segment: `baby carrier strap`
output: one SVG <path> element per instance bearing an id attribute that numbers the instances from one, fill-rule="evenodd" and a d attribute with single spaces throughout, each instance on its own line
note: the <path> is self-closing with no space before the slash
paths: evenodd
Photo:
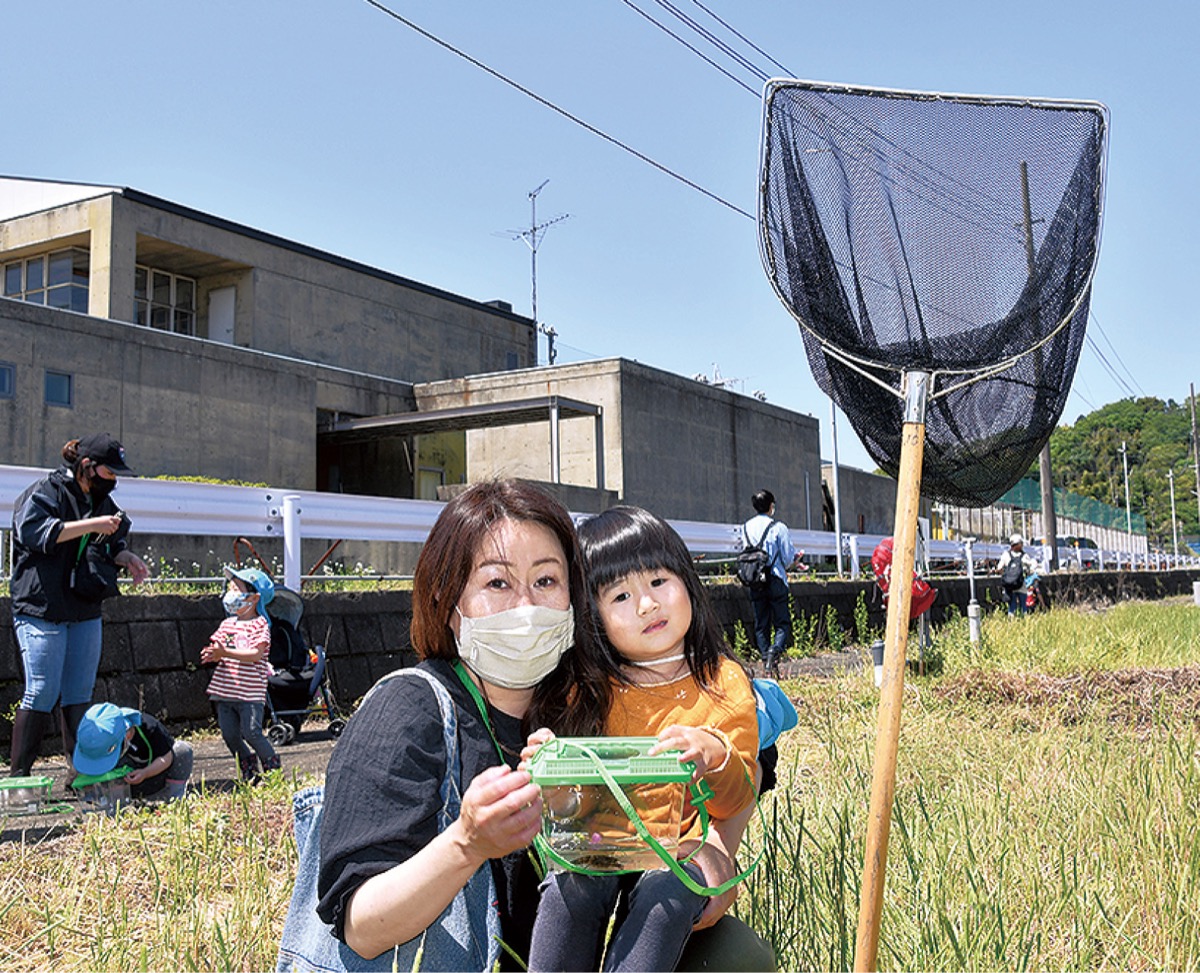
<path id="1" fill-rule="evenodd" d="M 354 973 L 400 969 L 443 970 L 491 970 L 499 958 L 500 925 L 490 864 L 482 866 L 431 926 L 420 935 L 371 960 L 364 959 L 334 936 L 331 927 L 317 916 L 320 837 L 324 795 L 323 785 L 300 790 L 293 798 L 293 828 L 299 858 L 294 889 L 284 925 L 276 967 L 277 973 L 312 971 L 319 973 Z M 386 681 L 410 674 L 424 679 L 432 688 L 441 715 L 446 758 L 445 775 L 440 787 L 442 806 L 438 814 L 438 831 L 443 831 L 459 816 L 462 790 L 457 714 L 452 697 L 439 679 L 419 668 L 405 668 L 383 676 L 363 699 L 364 704 Z"/>

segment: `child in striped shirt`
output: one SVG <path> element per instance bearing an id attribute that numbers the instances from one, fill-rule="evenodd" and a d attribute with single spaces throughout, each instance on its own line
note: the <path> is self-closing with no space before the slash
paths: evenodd
<path id="1" fill-rule="evenodd" d="M 218 627 L 201 653 L 201 662 L 218 664 L 206 691 L 214 704 L 222 738 L 237 761 L 243 781 L 256 782 L 259 778 L 259 760 L 263 771 L 280 769 L 280 759 L 262 729 L 268 677 L 272 674 L 268 659 L 271 641 L 270 620 L 265 607 L 274 598 L 274 585 L 268 575 L 257 569 L 225 569 L 228 586 L 222 602 L 228 616 Z"/>

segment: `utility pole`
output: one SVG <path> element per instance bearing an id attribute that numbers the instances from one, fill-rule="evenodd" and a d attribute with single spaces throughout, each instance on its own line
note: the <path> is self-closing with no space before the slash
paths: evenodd
<path id="1" fill-rule="evenodd" d="M 1168 469 L 1167 474 L 1169 483 L 1171 512 L 1173 545 L 1173 556 L 1178 559 L 1178 536 L 1176 514 L 1174 484 L 1174 476 L 1173 469 Z"/>
<path id="2" fill-rule="evenodd" d="M 1196 402 L 1196 396 L 1194 384 L 1190 383 L 1189 387 L 1190 393 L 1191 423 L 1194 460 L 1194 469 L 1196 484 L 1196 491 L 1198 510 L 1200 515 L 1200 439 L 1197 435 Z"/>
<path id="3" fill-rule="evenodd" d="M 1039 472 L 1044 534 L 1043 540 L 1047 549 L 1050 571 L 1058 569 L 1056 514 L 1054 500 L 1050 446 L 1048 439 L 1039 455 Z M 1020 169 L 1028 276 L 1032 279 L 1035 272 L 1035 251 L 1033 237 L 1033 223 L 1030 199 L 1027 162 L 1021 161 Z M 1042 372 L 1041 348 L 1035 351 L 1038 380 L 1040 384 Z"/>
<path id="4" fill-rule="evenodd" d="M 1122 444 L 1119 451 L 1122 455 L 1124 479 L 1124 491 L 1127 520 L 1127 542 L 1130 561 L 1130 567 L 1132 570 L 1133 562 L 1132 551 L 1133 553 L 1131 518 L 1130 497 L 1128 471 L 1127 451 L 1126 442 L 1122 440 Z"/>
<path id="5" fill-rule="evenodd" d="M 514 239 L 521 239 L 528 245 L 531 255 L 531 314 L 536 329 L 548 337 L 549 351 L 549 363 L 553 365 L 556 355 L 552 344 L 557 333 L 552 329 L 542 328 L 538 319 L 537 300 L 537 253 L 540 240 L 547 228 L 568 218 L 571 214 L 562 214 L 540 224 L 537 223 L 536 210 L 536 200 L 538 195 L 550 180 L 546 179 L 537 187 L 528 193 L 531 206 L 531 216 L 529 229 L 511 232 Z"/>
<path id="6" fill-rule="evenodd" d="M 841 522 L 839 476 L 839 463 L 837 439 L 837 405 L 831 397 L 830 403 L 831 415 L 832 472 L 834 516 L 834 522 L 836 541 L 836 558 L 837 574 L 840 579 L 843 575 L 842 530 Z"/>

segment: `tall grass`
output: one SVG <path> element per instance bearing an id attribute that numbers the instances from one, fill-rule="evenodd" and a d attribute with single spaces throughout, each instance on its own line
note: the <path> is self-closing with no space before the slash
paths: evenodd
<path id="1" fill-rule="evenodd" d="M 1145 723 L 1111 722 L 1105 709 L 1065 723 L 1057 711 L 944 699 L 935 691 L 938 680 L 910 680 L 906 695 L 880 937 L 879 965 L 884 969 L 1200 969 L 1200 751 L 1195 712 L 1181 721 L 1178 706 L 1154 707 Z M 764 861 L 743 892 L 736 911 L 775 945 L 781 969 L 844 969 L 852 967 L 878 697 L 867 673 L 823 683 L 788 684 L 802 702 L 801 727 L 781 739 L 780 786 L 764 801 L 764 829 L 751 838 L 764 849 Z M 1019 621 L 996 620 L 985 629 L 984 649 L 946 653 L 955 662 L 1017 668 L 1046 660 L 1059 672 L 1115 667 L 1181 665 L 1198 661 L 1200 613 L 1188 606 L 1128 605 L 1096 617 L 1057 612 Z M 1070 635 L 1070 652 L 1057 644 Z"/>
<path id="2" fill-rule="evenodd" d="M 186 800 L 146 810 L 122 811 L 116 818 L 89 814 L 72 833 L 40 841 L 0 843 L 0 968 L 7 970 L 260 970 L 273 968 L 279 935 L 295 872 L 295 853 L 290 831 L 290 794 L 300 783 L 274 774 L 275 779 L 259 788 L 240 787 L 230 793 L 191 794 Z"/>
<path id="3" fill-rule="evenodd" d="M 1016 621 L 989 615 L 980 647 L 970 644 L 964 619 L 938 633 L 941 675 L 907 680 L 878 959 L 882 969 L 1200 970 L 1200 705 L 1179 705 L 1187 681 L 1162 681 L 1157 693 L 1134 701 L 1147 711 L 1135 720 L 1121 707 L 1061 708 L 1050 703 L 947 692 L 964 678 L 1005 680 L 1013 672 L 1053 673 L 1072 683 L 1091 680 L 1101 694 L 1111 688 L 1104 671 L 1182 667 L 1200 662 L 1200 611 L 1187 604 L 1123 605 L 1104 612 L 1057 611 Z M 49 839 L 0 842 L 0 970 L 258 970 L 272 968 L 296 865 L 290 834 L 290 794 L 305 782 L 276 777 L 263 787 L 194 795 L 183 803 L 107 818 L 95 815 Z M 779 785 L 762 802 L 763 821 L 750 829 L 749 848 L 763 848 L 762 862 L 743 890 L 734 910 L 774 944 L 781 969 L 841 970 L 853 962 L 878 697 L 868 669 L 829 680 L 786 683 L 800 710 L 800 726 L 780 738 Z"/>
<path id="4" fill-rule="evenodd" d="M 1010 619 L 1002 612 L 989 613 L 983 619 L 980 645 L 971 645 L 966 620 L 959 617 L 938 632 L 938 642 L 948 667 L 1020 670 L 1033 670 L 1055 674 L 1140 667 L 1176 667 L 1200 661 L 1200 613 L 1189 599 L 1171 599 L 1165 602 L 1125 602 L 1103 609 L 1081 610 L 1061 609 Z"/>

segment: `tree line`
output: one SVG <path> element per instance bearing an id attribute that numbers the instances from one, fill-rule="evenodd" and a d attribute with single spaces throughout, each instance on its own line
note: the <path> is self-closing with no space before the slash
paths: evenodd
<path id="1" fill-rule="evenodd" d="M 1170 551 L 1172 542 L 1170 470 L 1174 473 L 1175 510 L 1181 547 L 1185 537 L 1195 539 L 1200 533 L 1200 516 L 1197 505 L 1190 403 L 1146 397 L 1113 402 L 1056 429 L 1049 440 L 1055 486 L 1124 509 L 1125 489 L 1121 447 L 1125 444 L 1129 473 L 1130 509 L 1145 516 L 1150 543 Z M 1035 462 L 1029 474 L 1036 478 L 1039 471 Z"/>

